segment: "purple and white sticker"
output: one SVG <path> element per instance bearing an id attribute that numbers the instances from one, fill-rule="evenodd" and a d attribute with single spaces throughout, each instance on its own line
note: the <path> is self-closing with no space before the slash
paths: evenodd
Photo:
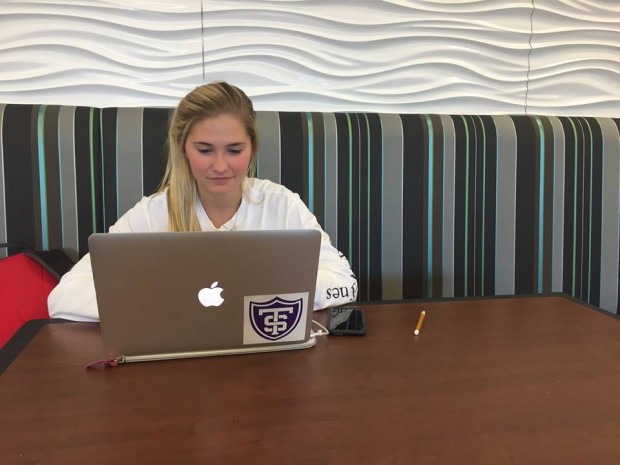
<path id="1" fill-rule="evenodd" d="M 270 342 L 286 342 L 303 340 L 306 332 L 306 314 L 308 307 L 308 293 L 297 293 L 293 294 L 266 295 L 256 296 L 246 296 L 244 300 L 244 344 L 252 344 Z"/>

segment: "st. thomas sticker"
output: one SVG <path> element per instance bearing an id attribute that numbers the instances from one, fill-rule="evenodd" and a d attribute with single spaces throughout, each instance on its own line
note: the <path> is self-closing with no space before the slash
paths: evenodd
<path id="1" fill-rule="evenodd" d="M 244 344 L 255 344 L 272 342 L 276 343 L 298 341 L 303 341 L 306 331 L 308 304 L 308 293 L 248 296 L 244 297 Z"/>

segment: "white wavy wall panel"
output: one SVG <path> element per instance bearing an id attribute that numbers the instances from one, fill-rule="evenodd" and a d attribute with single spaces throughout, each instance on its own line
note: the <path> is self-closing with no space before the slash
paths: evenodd
<path id="1" fill-rule="evenodd" d="M 509 5 L 503 0 L 452 3 L 442 2 L 407 2 L 402 4 L 374 1 L 240 2 L 236 9 L 231 9 L 228 2 L 210 2 L 205 17 L 205 60 L 208 76 L 222 75 L 247 87 L 252 86 L 257 104 L 298 109 L 367 110 L 409 112 L 491 112 L 501 108 L 514 113 L 522 109 L 527 67 L 527 49 L 521 45 L 529 36 L 529 10 Z"/>
<path id="2" fill-rule="evenodd" d="M 157 2 L 88 0 L 84 1 L 0 1 L 0 101 L 7 103 L 47 103 L 104 106 L 174 105 L 178 97 L 201 81 L 201 28 L 200 5 L 197 1 Z"/>
<path id="3" fill-rule="evenodd" d="M 219 1 L 201 0 L 153 1 L 4 1 L 0 1 L 0 101 L 8 103 L 43 103 L 106 106 L 172 106 L 190 89 L 204 81 L 226 79 L 243 87 L 254 99 L 258 110 L 424 112 L 441 113 L 528 113 L 604 116 L 620 116 L 620 0 L 551 0 L 519 1 L 491 0 L 381 1 L 377 0 Z"/>
<path id="4" fill-rule="evenodd" d="M 572 0 L 568 1 L 536 0 L 536 9 L 533 16 L 534 34 L 532 38 L 531 71 L 529 76 L 528 113 L 536 113 L 574 115 L 620 116 L 620 0 Z"/>

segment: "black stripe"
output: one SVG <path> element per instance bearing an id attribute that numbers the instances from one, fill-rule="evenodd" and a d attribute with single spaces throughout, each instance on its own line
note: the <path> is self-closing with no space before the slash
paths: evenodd
<path id="1" fill-rule="evenodd" d="M 575 150 L 574 131 L 567 117 L 560 117 L 559 119 L 562 125 L 564 134 L 565 155 L 564 214 L 563 256 L 563 292 L 574 296 L 573 281 L 573 251 L 576 246 L 573 239 L 573 230 L 575 226 L 575 222 L 576 214 L 573 200 L 575 193 L 574 176 L 575 178 Z"/>
<path id="2" fill-rule="evenodd" d="M 483 295 L 495 295 L 496 229 L 497 212 L 496 208 L 497 192 L 496 179 L 497 167 L 497 134 L 494 119 L 490 116 L 481 116 L 480 119 L 485 129 L 486 145 L 485 170 L 485 184 L 484 186 L 485 198 L 484 224 L 481 225 L 484 229 L 484 241 L 482 245 L 484 248 L 484 282 L 482 283 Z"/>
<path id="3" fill-rule="evenodd" d="M 531 212 L 531 218 L 534 224 L 532 231 L 533 236 L 532 249 L 532 258 L 533 262 L 532 273 L 532 292 L 538 291 L 538 283 L 540 276 L 539 262 L 540 256 L 539 242 L 540 238 L 540 193 L 541 173 L 540 166 L 541 162 L 540 158 L 541 154 L 541 136 L 540 129 L 531 115 L 529 118 L 534 135 L 533 143 L 535 147 L 533 153 L 533 171 L 534 175 L 531 186 L 532 194 L 534 199 L 533 208 Z"/>
<path id="4" fill-rule="evenodd" d="M 359 177 L 360 181 L 359 186 L 359 221 L 358 225 L 359 239 L 359 263 L 360 271 L 358 278 L 361 300 L 369 300 L 368 291 L 369 281 L 369 269 L 368 250 L 369 242 L 368 227 L 370 220 L 368 213 L 369 209 L 368 194 L 369 167 L 368 158 L 368 132 L 366 122 L 366 118 L 364 114 L 352 114 L 351 118 L 359 133 L 359 146 L 358 155 Z"/>
<path id="5" fill-rule="evenodd" d="M 93 214 L 95 218 L 95 232 L 104 232 L 103 191 L 103 168 L 101 122 L 100 124 L 102 110 L 97 108 L 93 113 L 92 127 L 93 137 L 93 160 L 94 182 L 95 208 Z"/>
<path id="6" fill-rule="evenodd" d="M 311 117 L 313 125 L 314 135 L 313 145 L 314 149 L 314 158 L 313 162 L 314 176 L 314 182 L 313 187 L 314 193 L 313 212 L 322 227 L 325 228 L 326 219 L 325 214 L 326 209 L 325 202 L 325 134 L 323 118 L 320 113 L 312 113 Z"/>
<path id="7" fill-rule="evenodd" d="M 298 192 L 301 197 L 308 207 L 310 204 L 309 175 L 309 160 L 310 156 L 309 151 L 309 138 L 308 115 L 305 113 L 301 113 L 301 127 L 300 125 L 301 132 L 302 150 L 298 152 L 297 156 L 301 158 L 301 175 L 302 187 Z"/>
<path id="8" fill-rule="evenodd" d="M 583 188 L 582 195 L 578 200 L 581 204 L 583 214 L 580 219 L 582 228 L 581 243 L 581 267 L 582 271 L 580 287 L 581 291 L 580 298 L 587 302 L 589 291 L 589 263 L 591 231 L 590 228 L 590 195 L 591 155 L 590 148 L 591 140 L 587 124 L 583 118 L 574 118 L 581 132 L 583 143 L 581 147 L 581 153 L 583 161 L 582 168 L 582 182 Z"/>
<path id="9" fill-rule="evenodd" d="M 433 219 L 432 228 L 433 245 L 431 261 L 433 273 L 432 276 L 432 285 L 431 294 L 427 297 L 441 297 L 443 288 L 442 284 L 443 267 L 443 200 L 443 195 L 444 187 L 443 182 L 444 160 L 443 129 L 441 117 L 437 115 L 429 115 L 433 125 L 433 208 L 432 215 Z"/>
<path id="10" fill-rule="evenodd" d="M 78 244 L 80 256 L 84 254 L 88 251 L 88 236 L 94 232 L 92 227 L 94 213 L 91 206 L 91 194 L 90 152 L 89 129 L 90 119 L 89 108 L 85 107 L 77 107 L 75 113 L 75 160 L 76 182 L 77 213 L 78 233 Z"/>
<path id="11" fill-rule="evenodd" d="M 31 105 L 14 105 L 10 104 L 5 107 L 3 120 L 2 135 L 4 159 L 5 206 L 7 237 L 7 242 L 24 242 L 31 246 L 36 246 L 35 223 L 34 216 L 38 214 L 33 199 L 33 171 L 36 167 L 32 165 L 32 152 L 31 138 L 32 131 L 31 122 L 32 114 L 37 112 L 38 107 Z"/>
<path id="12" fill-rule="evenodd" d="M 349 229 L 350 225 L 349 210 L 349 144 L 350 142 L 348 129 L 347 118 L 344 113 L 335 113 L 336 122 L 337 144 L 337 184 L 338 188 L 337 207 L 338 216 L 337 221 L 337 240 L 338 248 L 347 256 L 356 275 L 359 276 L 359 269 L 357 259 L 357 254 L 353 254 L 349 238 Z"/>
<path id="13" fill-rule="evenodd" d="M 369 257 L 368 270 L 369 278 L 368 297 L 370 301 L 377 301 L 382 299 L 382 263 L 381 246 L 383 242 L 382 231 L 382 191 L 383 187 L 382 182 L 383 177 L 382 166 L 382 143 L 383 135 L 379 114 L 367 114 L 369 126 L 370 140 L 370 162 L 369 171 L 370 175 L 369 184 L 370 193 L 369 210 Z"/>
<path id="14" fill-rule="evenodd" d="M 620 261 L 619 259 L 618 266 L 618 276 L 617 289 L 620 290 Z M 620 132 L 620 118 L 617 118 L 612 120 L 615 124 L 617 128 L 618 132 Z M 617 301 L 616 310 L 616 314 L 620 314 L 620 298 L 618 298 Z"/>
<path id="15" fill-rule="evenodd" d="M 474 200 L 469 205 L 474 207 L 472 214 L 474 225 L 474 246 L 473 263 L 474 267 L 473 276 L 473 295 L 479 296 L 483 294 L 484 290 L 483 273 L 483 264 L 485 243 L 483 243 L 484 227 L 483 217 L 484 213 L 485 189 L 484 169 L 485 157 L 485 139 L 479 118 L 475 117 L 468 117 L 471 128 L 471 133 L 475 134 L 474 141 L 475 145 L 474 150 L 474 164 L 475 168 L 473 181 L 474 187 Z"/>
<path id="16" fill-rule="evenodd" d="M 538 138 L 531 120 L 529 116 L 513 116 L 516 131 L 517 149 L 515 239 L 515 294 L 533 293 L 534 289 L 536 264 L 535 259 L 537 222 L 535 221 L 537 208 L 536 195 L 537 186 L 535 183 L 538 178 L 538 170 L 536 165 L 538 145 Z"/>
<path id="17" fill-rule="evenodd" d="M 351 233 L 351 253 L 354 257 L 354 262 L 356 266 L 355 272 L 357 277 L 366 273 L 366 269 L 361 267 L 360 258 L 360 234 L 359 225 L 361 224 L 360 207 L 360 165 L 361 149 L 359 119 L 356 115 L 350 113 L 351 129 L 350 139 L 351 147 L 351 165 L 350 172 L 351 194 L 351 201 L 352 205 L 350 221 L 348 228 Z M 359 293 L 364 296 L 366 292 L 366 287 L 359 285 Z"/>
<path id="18" fill-rule="evenodd" d="M 356 226 L 360 224 L 359 173 L 359 163 L 360 151 L 359 130 L 355 115 L 336 114 L 338 146 L 338 245 L 340 250 L 349 258 L 353 271 L 359 278 L 363 271 L 360 265 L 359 230 Z M 363 296 L 366 292 L 360 283 L 359 293 Z M 349 135 L 349 118 L 351 126 Z"/>
<path id="19" fill-rule="evenodd" d="M 428 206 L 429 202 L 429 190 L 430 180 L 428 176 L 429 168 L 429 130 L 428 123 L 424 115 L 419 115 L 422 132 L 419 142 L 423 176 L 421 197 L 422 221 L 417 227 L 421 229 L 421 235 L 422 239 L 421 248 L 422 255 L 421 260 L 422 271 L 421 282 L 421 297 L 428 297 L 429 280 L 431 280 L 428 270 L 430 257 L 428 256 L 429 240 L 428 228 L 429 212 Z"/>
<path id="20" fill-rule="evenodd" d="M 467 171 L 466 160 L 466 152 L 467 150 L 465 125 L 461 117 L 457 116 L 452 117 L 455 133 L 455 169 L 454 192 L 455 199 L 454 210 L 454 297 L 461 297 L 466 296 L 467 288 L 465 281 L 465 252 L 467 244 L 465 243 L 466 205 L 467 198 L 466 187 L 466 175 Z"/>
<path id="21" fill-rule="evenodd" d="M 103 166 L 102 169 L 103 177 L 102 182 L 103 186 L 104 206 L 104 221 L 103 230 L 108 231 L 110 226 L 114 224 L 118 218 L 117 201 L 117 162 L 116 158 L 117 144 L 117 120 L 118 108 L 106 108 L 101 110 L 102 159 Z"/>
<path id="22" fill-rule="evenodd" d="M 39 154 L 38 141 L 38 113 L 44 106 L 38 105 L 33 107 L 30 124 L 31 129 L 30 136 L 30 153 L 32 170 L 31 174 L 31 178 L 33 209 L 34 241 L 34 247 L 38 249 L 42 249 L 42 245 L 41 196 L 41 179 L 39 173 L 39 165 L 38 158 Z"/>
<path id="23" fill-rule="evenodd" d="M 575 177 L 579 176 L 580 168 L 583 164 L 579 152 L 575 154 L 575 147 L 581 145 L 579 135 L 575 133 L 569 117 L 561 117 L 560 121 L 564 130 L 564 139 L 566 158 L 565 169 L 566 173 L 565 177 L 564 230 L 564 292 L 576 297 L 581 294 L 578 285 L 581 281 L 581 267 L 580 260 L 581 250 L 579 246 L 581 235 L 581 210 L 578 201 L 576 210 L 573 199 L 575 194 L 579 200 L 581 196 L 580 177 L 575 183 Z M 577 262 L 573 264 L 573 254 L 577 255 Z M 576 228 L 576 242 L 573 236 L 573 228 Z M 573 288 L 573 278 L 575 282 L 575 288 Z M 577 164 L 577 171 L 574 169 Z"/>
<path id="24" fill-rule="evenodd" d="M 472 296 L 477 295 L 477 281 L 479 281 L 478 272 L 478 265 L 479 259 L 477 255 L 479 247 L 477 243 L 478 221 L 477 215 L 480 209 L 478 192 L 479 154 L 478 155 L 479 136 L 477 129 L 471 116 L 465 116 L 465 123 L 469 129 L 469 186 L 468 199 L 469 203 L 468 218 L 468 258 L 467 268 L 468 272 L 467 291 L 467 295 Z"/>
<path id="25" fill-rule="evenodd" d="M 592 159 L 591 182 L 592 191 L 591 198 L 592 210 L 591 208 L 592 221 L 592 225 L 590 247 L 591 256 L 590 269 L 590 296 L 587 302 L 598 307 L 600 303 L 601 261 L 602 202 L 603 162 L 602 158 L 603 152 L 603 137 L 601 129 L 596 118 L 586 118 L 592 131 Z"/>
<path id="26" fill-rule="evenodd" d="M 542 292 L 547 293 L 552 292 L 552 285 L 553 271 L 552 267 L 553 259 L 553 240 L 554 218 L 554 175 L 555 157 L 556 153 L 553 128 L 549 119 L 544 117 L 540 119 L 545 135 L 545 146 L 543 150 L 545 155 L 544 166 L 545 171 L 544 192 L 543 244 L 543 283 Z"/>
<path id="27" fill-rule="evenodd" d="M 581 147 L 583 163 L 582 168 L 582 184 L 583 186 L 582 197 L 579 197 L 583 213 L 581 220 L 582 231 L 581 240 L 581 267 L 582 271 L 580 287 L 581 291 L 580 298 L 587 302 L 589 291 L 589 283 L 588 279 L 589 271 L 589 259 L 591 231 L 589 218 L 591 209 L 589 204 L 590 198 L 590 179 L 591 169 L 590 164 L 591 160 L 590 145 L 591 140 L 587 126 L 583 118 L 574 118 L 575 121 L 579 128 L 583 139 L 583 143 Z"/>
<path id="28" fill-rule="evenodd" d="M 575 218 L 576 230 L 576 268 L 574 277 L 576 285 L 575 296 L 582 299 L 584 294 L 583 282 L 582 279 L 584 272 L 584 251 L 583 247 L 584 229 L 584 205 L 583 201 L 584 197 L 584 175 L 585 153 L 583 128 L 581 123 L 578 118 L 572 118 L 576 128 L 577 142 L 577 209 Z"/>
<path id="29" fill-rule="evenodd" d="M 403 128 L 403 256 L 403 299 L 424 297 L 423 281 L 426 274 L 424 259 L 424 240 L 423 233 L 426 222 L 424 215 L 425 208 L 423 204 L 425 180 L 426 178 L 424 144 L 423 145 L 425 131 L 423 121 L 419 115 L 409 115 L 405 114 L 401 116 Z"/>
<path id="30" fill-rule="evenodd" d="M 281 135 L 281 183 L 294 192 L 298 193 L 307 205 L 307 190 L 305 191 L 304 187 L 306 183 L 304 176 L 307 170 L 304 166 L 304 158 L 307 162 L 307 141 L 304 137 L 305 133 L 304 128 L 305 123 L 301 113 L 297 112 L 279 112 Z"/>
<path id="31" fill-rule="evenodd" d="M 169 118 L 172 110 L 160 108 L 143 108 L 143 133 L 142 137 L 143 151 L 143 195 L 151 195 L 157 191 L 165 171 L 167 160 L 167 135 Z"/>

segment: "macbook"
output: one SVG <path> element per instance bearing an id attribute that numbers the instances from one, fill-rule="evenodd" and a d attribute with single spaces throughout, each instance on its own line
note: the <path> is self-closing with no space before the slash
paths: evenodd
<path id="1" fill-rule="evenodd" d="M 139 361 L 286 350 L 312 347 L 316 339 L 310 336 L 321 238 L 318 230 L 264 230 L 260 231 L 233 231 L 154 233 L 96 233 L 90 236 L 89 244 L 103 343 L 108 356 L 120 362 Z"/>

